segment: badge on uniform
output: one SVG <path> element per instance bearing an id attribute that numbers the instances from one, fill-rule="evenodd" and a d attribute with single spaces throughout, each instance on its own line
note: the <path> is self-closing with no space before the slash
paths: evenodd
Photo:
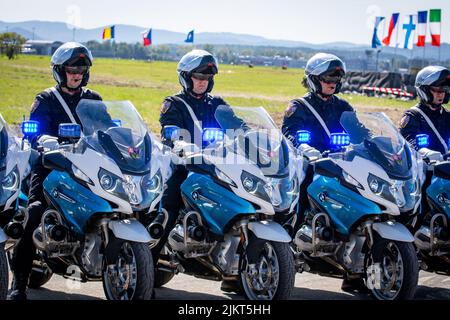
<path id="1" fill-rule="evenodd" d="M 170 108 L 171 106 L 171 102 L 169 100 L 165 100 L 162 105 L 161 110 L 160 109 L 161 114 L 165 114 Z"/>
<path id="2" fill-rule="evenodd" d="M 399 128 L 405 128 L 409 122 L 410 120 L 410 116 L 406 114 L 407 115 L 405 115 L 401 118 L 399 126 L 401 127 Z"/>
<path id="3" fill-rule="evenodd" d="M 293 115 L 295 112 L 297 108 L 297 105 L 294 103 L 290 103 L 286 109 L 285 112 L 285 117 L 289 117 Z"/>

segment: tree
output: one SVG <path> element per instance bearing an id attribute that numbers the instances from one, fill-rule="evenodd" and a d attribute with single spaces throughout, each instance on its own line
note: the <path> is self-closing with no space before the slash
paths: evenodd
<path id="1" fill-rule="evenodd" d="M 0 54 L 2 55 L 6 55 L 10 60 L 12 59 L 21 52 L 21 47 L 26 41 L 26 39 L 20 35 L 16 33 L 12 32 L 8 32 L 0 34 Z"/>

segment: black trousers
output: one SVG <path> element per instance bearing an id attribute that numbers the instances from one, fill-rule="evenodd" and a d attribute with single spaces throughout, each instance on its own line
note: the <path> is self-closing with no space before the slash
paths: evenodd
<path id="1" fill-rule="evenodd" d="M 28 197 L 28 220 L 23 235 L 14 250 L 11 263 L 11 268 L 16 278 L 27 279 L 31 272 L 33 260 L 36 254 L 36 250 L 32 239 L 33 231 L 39 226 L 43 214 L 48 206 L 43 193 L 43 182 L 50 172 L 40 164 L 38 164 L 33 169 L 31 176 L 30 187 Z"/>
<path id="2" fill-rule="evenodd" d="M 152 248 L 153 260 L 156 266 L 157 261 L 158 261 L 161 249 L 163 248 L 168 238 L 169 233 L 174 227 L 178 218 L 180 210 L 183 206 L 183 203 L 181 195 L 181 184 L 187 179 L 188 171 L 183 167 L 177 166 L 174 171 L 171 177 L 167 182 L 167 187 L 162 198 L 162 207 L 168 211 L 168 220 L 165 227 L 163 235 L 156 246 Z"/>

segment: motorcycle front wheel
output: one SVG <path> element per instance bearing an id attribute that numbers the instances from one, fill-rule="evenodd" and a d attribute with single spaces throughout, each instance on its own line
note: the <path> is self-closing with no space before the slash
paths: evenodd
<path id="1" fill-rule="evenodd" d="M 105 295 L 108 300 L 147 300 L 151 299 L 154 286 L 154 268 L 151 250 L 147 244 L 125 241 L 121 241 L 114 244 L 117 247 L 112 249 L 113 253 L 109 255 L 108 260 L 105 264 L 103 275 L 103 284 Z"/>
<path id="2" fill-rule="evenodd" d="M 294 287 L 295 275 L 294 259 L 288 243 L 283 243 L 264 240 L 256 238 L 251 238 L 246 250 L 241 259 L 240 280 L 243 291 L 246 298 L 252 300 L 288 300 Z M 255 240 L 258 244 L 253 243 Z"/>
<path id="3" fill-rule="evenodd" d="M 366 283 L 374 298 L 381 300 L 405 300 L 413 298 L 418 284 L 418 277 L 419 269 L 417 257 L 414 247 L 412 243 L 401 242 L 384 239 L 375 242 L 375 243 L 370 253 L 368 253 L 366 267 Z"/>

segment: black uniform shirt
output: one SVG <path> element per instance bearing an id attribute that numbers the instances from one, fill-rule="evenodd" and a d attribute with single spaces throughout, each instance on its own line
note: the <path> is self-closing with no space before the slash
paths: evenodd
<path id="1" fill-rule="evenodd" d="M 329 149 L 329 138 L 322 126 L 311 111 L 298 99 L 294 99 L 289 104 L 284 116 L 282 128 L 282 133 L 298 147 L 295 137 L 298 130 L 306 130 L 311 132 L 311 142 L 308 144 L 322 152 Z M 315 110 L 322 118 L 331 133 L 338 133 L 345 132 L 340 123 L 340 117 L 344 111 L 354 111 L 347 101 L 341 99 L 334 95 L 325 101 L 313 93 L 308 93 L 304 98 Z"/>
<path id="2" fill-rule="evenodd" d="M 409 109 L 404 114 L 400 122 L 399 129 L 404 138 L 409 142 L 417 149 L 415 137 L 419 134 L 427 134 L 430 138 L 430 144 L 428 148 L 442 153 L 446 153 L 444 147 L 434 132 L 430 127 L 425 119 L 417 110 Z M 420 104 L 416 106 L 427 115 L 443 139 L 447 144 L 450 137 L 450 112 L 442 107 L 437 110 L 433 110 L 425 104 Z"/>
<path id="3" fill-rule="evenodd" d="M 160 116 L 160 122 L 162 129 L 168 125 L 173 125 L 185 130 L 189 131 L 191 139 L 190 143 L 195 143 L 194 139 L 195 125 L 193 120 L 187 108 L 183 102 L 177 99 L 177 97 L 182 98 L 192 109 L 201 125 L 202 129 L 207 128 L 220 128 L 220 126 L 217 122 L 214 115 L 218 106 L 227 104 L 222 98 L 213 96 L 206 94 L 202 99 L 197 99 L 188 94 L 182 92 L 172 96 L 170 96 L 165 99 L 162 106 Z M 164 143 L 171 144 L 163 139 Z"/>
<path id="4" fill-rule="evenodd" d="M 65 110 L 55 95 L 48 89 L 37 95 L 31 109 L 30 116 L 30 120 L 40 121 L 40 134 L 58 137 L 58 132 L 59 124 L 64 123 L 71 123 L 71 121 Z M 81 99 L 103 100 L 98 93 L 89 89 L 85 89 L 78 94 L 72 95 L 65 93 L 57 86 L 55 87 L 67 104 L 78 124 L 81 124 L 75 111 L 78 104 Z"/>

